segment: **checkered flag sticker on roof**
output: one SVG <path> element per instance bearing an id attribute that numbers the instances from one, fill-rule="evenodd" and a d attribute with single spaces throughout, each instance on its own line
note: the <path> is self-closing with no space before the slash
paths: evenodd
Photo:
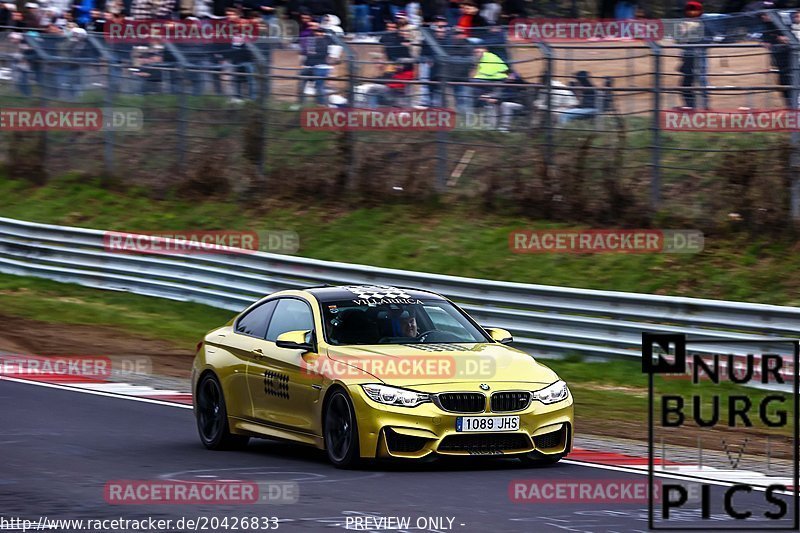
<path id="1" fill-rule="evenodd" d="M 397 298 L 411 298 L 411 296 L 403 290 L 401 289 L 389 286 L 376 286 L 365 285 L 361 286 L 344 286 L 343 288 L 351 292 L 356 295 L 361 299 L 374 299 Z"/>

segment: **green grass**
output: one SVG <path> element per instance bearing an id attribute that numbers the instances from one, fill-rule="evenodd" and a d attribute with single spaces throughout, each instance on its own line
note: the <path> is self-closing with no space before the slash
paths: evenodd
<path id="1" fill-rule="evenodd" d="M 300 234 L 300 255 L 315 258 L 456 275 L 574 287 L 702 297 L 800 306 L 800 258 L 794 243 L 755 238 L 743 234 L 724 237 L 706 236 L 705 251 L 699 254 L 606 254 L 584 255 L 562 254 L 516 254 L 509 251 L 508 236 L 513 229 L 539 229 L 558 225 L 497 212 L 489 213 L 464 205 L 425 203 L 390 203 L 377 207 L 347 209 L 338 203 L 276 201 L 263 205 L 244 206 L 231 200 L 198 201 L 173 198 L 154 200 L 140 190 L 112 191 L 80 176 L 67 176 L 38 187 L 0 177 L 0 216 L 43 222 L 124 231 L 149 231 L 182 229 L 291 230 Z"/>
<path id="2" fill-rule="evenodd" d="M 51 323 L 113 327 L 133 335 L 146 335 L 150 338 L 159 339 L 174 343 L 178 347 L 190 349 L 201 339 L 204 333 L 227 322 L 234 314 L 229 311 L 221 310 L 194 303 L 182 302 L 112 291 L 106 291 L 33 278 L 0 274 L 0 313 Z"/>

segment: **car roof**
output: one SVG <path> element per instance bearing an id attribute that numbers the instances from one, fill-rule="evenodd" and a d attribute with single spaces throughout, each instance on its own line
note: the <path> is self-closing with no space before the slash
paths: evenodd
<path id="1" fill-rule="evenodd" d="M 442 296 L 435 293 L 423 290 L 383 285 L 343 285 L 341 286 L 324 286 L 307 288 L 306 291 L 313 295 L 320 302 L 362 299 L 375 300 L 407 299 L 430 300 L 446 300 Z"/>

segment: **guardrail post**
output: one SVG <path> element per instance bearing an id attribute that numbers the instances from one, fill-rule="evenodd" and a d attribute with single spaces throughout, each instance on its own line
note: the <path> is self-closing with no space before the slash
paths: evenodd
<path id="1" fill-rule="evenodd" d="M 650 41 L 648 43 L 653 54 L 654 69 L 653 98 L 653 107 L 651 128 L 652 132 L 651 163 L 650 203 L 653 214 L 659 209 L 661 201 L 661 175 L 660 171 L 661 155 L 661 133 L 660 118 L 662 103 L 662 49 L 657 43 Z"/>
<path id="2" fill-rule="evenodd" d="M 544 157 L 546 167 L 551 167 L 553 160 L 554 141 L 553 138 L 553 115 L 552 111 L 553 81 L 553 54 L 552 49 L 547 43 L 541 42 L 536 42 L 537 46 L 540 50 L 545 60 L 545 65 L 544 82 L 546 93 L 545 126 L 545 142 Z"/>

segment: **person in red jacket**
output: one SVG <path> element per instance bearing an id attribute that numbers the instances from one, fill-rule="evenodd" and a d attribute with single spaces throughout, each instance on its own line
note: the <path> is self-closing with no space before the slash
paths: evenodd
<path id="1" fill-rule="evenodd" d="M 401 63 L 391 75 L 391 79 L 396 81 L 387 84 L 387 86 L 390 90 L 394 101 L 402 105 L 405 105 L 406 98 L 410 91 L 411 84 L 405 82 L 415 80 L 414 64 L 410 63 Z"/>
<path id="2" fill-rule="evenodd" d="M 387 81 L 383 84 L 379 83 L 369 84 L 366 94 L 366 99 L 367 107 L 371 108 L 384 107 L 403 107 L 408 105 L 408 97 L 411 85 L 407 82 L 415 79 L 414 64 L 409 62 L 387 65 L 381 77 L 392 81 Z"/>
<path id="3" fill-rule="evenodd" d="M 476 30 L 476 28 L 485 28 L 490 25 L 479 13 L 478 4 L 473 0 L 464 0 L 461 5 L 461 15 L 456 26 L 457 28 L 461 28 L 467 38 L 472 39 L 481 39 L 481 30 Z"/>

